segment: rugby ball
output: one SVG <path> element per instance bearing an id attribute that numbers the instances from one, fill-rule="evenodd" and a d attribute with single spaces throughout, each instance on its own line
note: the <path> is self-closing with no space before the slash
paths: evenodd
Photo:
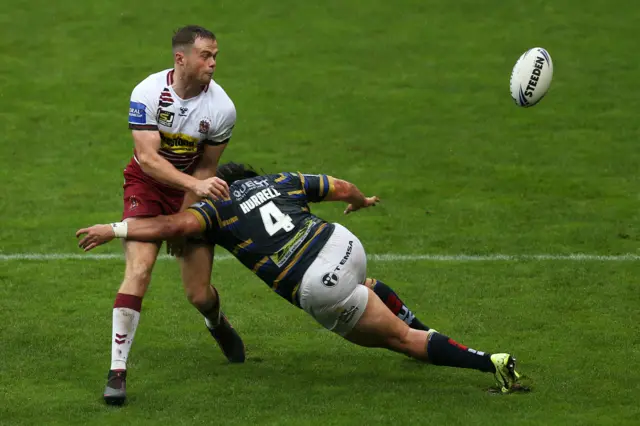
<path id="1" fill-rule="evenodd" d="M 512 70 L 510 81 L 510 87 L 511 95 L 516 105 L 523 107 L 530 107 L 536 105 L 546 94 L 550 86 L 553 75 L 553 65 L 551 57 L 545 49 L 540 47 L 536 47 L 528 50 L 520 56 Z"/>

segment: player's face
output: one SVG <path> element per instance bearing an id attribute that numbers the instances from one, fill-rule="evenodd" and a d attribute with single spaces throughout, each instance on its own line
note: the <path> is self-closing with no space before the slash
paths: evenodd
<path id="1" fill-rule="evenodd" d="M 201 38 L 197 38 L 194 43 L 190 51 L 185 57 L 186 61 L 185 62 L 187 74 L 192 78 L 202 84 L 209 84 L 214 73 L 216 65 L 216 59 L 218 52 L 218 48 L 217 41 Z"/>

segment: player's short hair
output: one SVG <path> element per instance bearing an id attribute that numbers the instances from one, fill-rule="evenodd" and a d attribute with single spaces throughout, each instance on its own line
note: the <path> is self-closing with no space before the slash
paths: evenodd
<path id="1" fill-rule="evenodd" d="M 257 171 L 250 166 L 245 164 L 241 164 L 232 162 L 228 162 L 218 166 L 216 176 L 221 179 L 222 179 L 229 185 L 238 180 L 240 180 L 255 177 L 261 175 Z"/>
<path id="2" fill-rule="evenodd" d="M 185 47 L 193 45 L 197 38 L 200 38 L 215 41 L 216 37 L 214 33 L 200 26 L 194 25 L 187 25 L 176 30 L 172 38 L 172 48 L 174 52 L 185 49 Z"/>

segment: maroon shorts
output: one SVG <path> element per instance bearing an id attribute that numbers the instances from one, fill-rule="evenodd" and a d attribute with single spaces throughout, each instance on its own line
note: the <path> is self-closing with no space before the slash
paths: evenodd
<path id="1" fill-rule="evenodd" d="M 145 174 L 135 160 L 132 160 L 124 170 L 124 206 L 122 220 L 133 217 L 152 217 L 162 215 L 169 215 L 179 212 L 184 198 L 184 192 L 164 185 L 154 180 Z"/>

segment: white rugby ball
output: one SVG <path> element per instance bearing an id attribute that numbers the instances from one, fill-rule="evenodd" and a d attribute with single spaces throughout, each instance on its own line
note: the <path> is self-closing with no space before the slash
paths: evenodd
<path id="1" fill-rule="evenodd" d="M 553 75 L 553 65 L 551 57 L 545 49 L 540 47 L 535 47 L 522 54 L 516 63 L 512 71 L 510 81 L 510 89 L 512 98 L 518 106 L 525 107 L 530 107 L 536 105 L 546 94 L 550 86 Z"/>

